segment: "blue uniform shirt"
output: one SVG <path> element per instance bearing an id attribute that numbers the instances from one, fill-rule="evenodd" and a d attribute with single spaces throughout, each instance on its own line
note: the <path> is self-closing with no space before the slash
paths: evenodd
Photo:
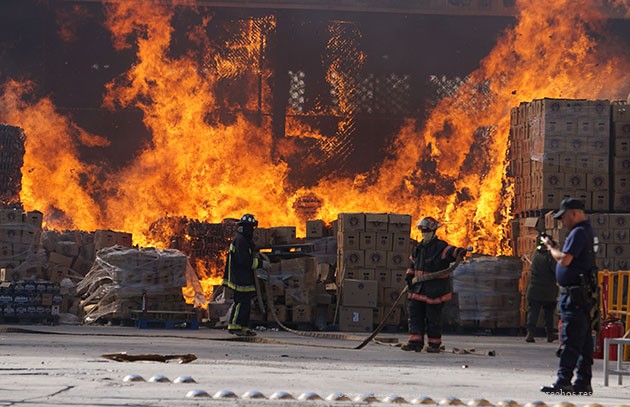
<path id="1" fill-rule="evenodd" d="M 558 262 L 556 266 L 556 277 L 558 285 L 563 286 L 571 286 L 580 285 L 582 281 L 579 274 L 583 274 L 589 282 L 592 281 L 593 275 L 592 276 L 594 261 L 594 257 L 593 248 L 595 233 L 588 220 L 586 220 L 577 224 L 569 233 L 562 248 L 562 252 L 569 253 L 574 257 L 568 267 L 563 266 Z"/>

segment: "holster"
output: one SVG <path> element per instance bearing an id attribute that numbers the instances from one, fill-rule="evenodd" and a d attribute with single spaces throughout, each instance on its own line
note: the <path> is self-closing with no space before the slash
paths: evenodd
<path id="1" fill-rule="evenodd" d="M 581 308 L 582 310 L 587 311 L 590 309 L 592 301 L 590 290 L 586 286 L 582 285 L 577 285 L 573 286 L 562 287 L 562 291 L 569 295 L 573 304 L 577 307 Z"/>

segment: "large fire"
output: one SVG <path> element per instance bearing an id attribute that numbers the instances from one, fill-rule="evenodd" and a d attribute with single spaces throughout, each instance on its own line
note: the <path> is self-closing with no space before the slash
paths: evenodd
<path id="1" fill-rule="evenodd" d="M 606 34 L 606 22 L 594 0 L 517 1 L 520 12 L 516 24 L 500 36 L 496 45 L 465 84 L 439 102 L 423 125 L 409 118 L 390 146 L 388 157 L 369 172 L 347 177 L 327 177 L 311 187 L 289 185 L 289 165 L 277 156 L 280 148 L 284 157 L 300 157 L 304 153 L 291 136 L 314 138 L 322 160 L 344 152 L 353 123 L 353 70 L 359 70 L 367 57 L 352 40 L 361 33 L 338 22 L 330 22 L 328 81 L 335 93 L 342 118 L 334 135 L 326 137 L 297 118 L 287 119 L 287 140 L 273 141 L 270 122 L 255 122 L 240 114 L 226 123 L 216 118 L 218 79 L 251 73 L 257 67 L 260 47 L 265 47 L 263 32 L 274 31 L 276 23 L 272 16 L 245 22 L 230 44 L 214 44 L 206 33 L 207 18 L 187 34 L 191 50 L 175 56 L 172 52 L 174 9 L 158 1 L 149 7 L 143 2 L 106 3 L 106 23 L 117 49 L 134 49 L 137 59 L 127 72 L 107 85 L 102 105 L 113 110 L 132 107 L 141 109 L 151 140 L 123 170 L 115 171 L 81 162 L 77 149 L 82 146 L 98 149 L 109 143 L 102 136 L 89 134 L 57 111 L 48 97 L 32 101 L 33 82 L 6 81 L 0 95 L 0 121 L 24 128 L 27 138 L 21 199 L 26 209 L 42 210 L 48 227 L 90 230 L 105 228 L 133 232 L 134 244 L 164 246 L 165 242 L 151 241 L 146 234 L 149 224 L 169 214 L 214 222 L 246 212 L 255 212 L 262 226 L 295 225 L 303 236 L 305 215 L 296 204 L 308 197 L 320 205 L 309 216 L 331 221 L 341 212 L 358 211 L 410 213 L 414 219 L 431 214 L 446 224 L 442 231 L 453 244 L 472 245 L 476 251 L 491 254 L 511 254 L 508 242 L 512 188 L 505 174 L 510 108 L 538 97 L 625 99 L 630 89 L 629 49 Z M 244 109 L 269 101 L 257 98 L 266 84 L 252 79 Z M 218 45 L 232 51 L 229 58 L 211 52 Z M 342 51 L 353 56 L 353 65 L 336 57 Z M 615 6 L 630 10 L 630 0 L 617 1 Z"/>

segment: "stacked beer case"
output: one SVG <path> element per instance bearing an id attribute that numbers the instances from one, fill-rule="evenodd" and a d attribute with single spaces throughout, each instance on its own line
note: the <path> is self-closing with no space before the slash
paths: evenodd
<path id="1" fill-rule="evenodd" d="M 411 247 L 410 242 L 411 215 L 388 213 L 340 213 L 338 219 L 338 232 L 337 239 L 338 253 L 336 277 L 336 283 L 339 288 L 339 302 L 338 317 L 340 329 L 344 331 L 371 331 L 374 324 L 379 323 L 392 305 L 405 284 L 405 272 L 408 265 Z M 399 325 L 402 314 L 402 305 L 398 305 L 386 323 L 392 325 Z"/>
<path id="2" fill-rule="evenodd" d="M 630 116 L 626 102 L 612 102 L 605 100 L 584 100 L 550 99 L 545 98 L 526 103 L 512 109 L 511 120 L 509 157 L 510 161 L 509 174 L 514 179 L 514 207 L 515 219 L 512 224 L 514 254 L 523 258 L 523 273 L 518 287 L 524 297 L 529 278 L 531 257 L 535 249 L 537 233 L 544 230 L 562 245 L 567 233 L 553 217 L 553 211 L 557 210 L 562 200 L 568 196 L 582 200 L 589 218 L 601 242 L 597 255 L 597 261 L 600 269 L 616 270 L 627 269 L 630 256 L 630 239 L 628 235 L 630 204 L 630 191 L 628 175 L 630 164 Z M 524 322 L 525 309 L 521 306 L 521 317 Z"/>

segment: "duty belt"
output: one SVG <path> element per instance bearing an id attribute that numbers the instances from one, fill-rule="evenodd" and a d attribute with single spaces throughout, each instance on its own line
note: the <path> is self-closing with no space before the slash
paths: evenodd
<path id="1" fill-rule="evenodd" d="M 573 286 L 560 286 L 559 289 L 560 294 L 569 294 L 571 288 L 579 287 L 579 285 L 575 285 Z"/>

